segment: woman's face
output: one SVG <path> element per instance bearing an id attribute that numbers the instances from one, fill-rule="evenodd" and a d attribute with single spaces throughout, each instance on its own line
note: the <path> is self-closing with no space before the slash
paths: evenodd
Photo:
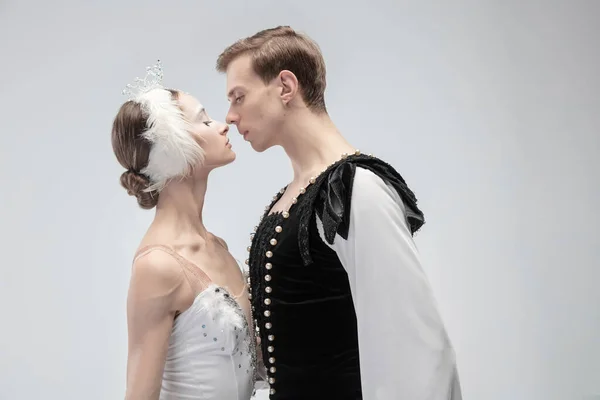
<path id="1" fill-rule="evenodd" d="M 204 151 L 205 157 L 203 168 L 209 170 L 226 165 L 234 161 L 236 157 L 231 145 L 227 136 L 229 128 L 227 124 L 212 120 L 208 115 L 206 111 L 196 98 L 183 92 L 179 92 L 179 105 L 183 112 L 184 116 L 190 124 L 190 133 L 193 135 Z"/>

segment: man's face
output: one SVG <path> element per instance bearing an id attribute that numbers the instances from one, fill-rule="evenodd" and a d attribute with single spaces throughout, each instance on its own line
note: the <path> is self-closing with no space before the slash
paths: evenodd
<path id="1" fill-rule="evenodd" d="M 273 146 L 278 144 L 278 134 L 283 123 L 284 107 L 280 97 L 281 87 L 277 83 L 277 78 L 266 85 L 254 71 L 251 65 L 251 56 L 243 55 L 232 61 L 229 65 L 226 72 L 227 80 L 227 89 L 228 99 L 231 104 L 226 118 L 227 123 L 236 125 L 238 130 L 251 145 L 255 151 L 261 152 Z"/>

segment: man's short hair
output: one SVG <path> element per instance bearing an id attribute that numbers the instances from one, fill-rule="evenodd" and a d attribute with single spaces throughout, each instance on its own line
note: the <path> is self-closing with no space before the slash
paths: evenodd
<path id="1" fill-rule="evenodd" d="M 224 73 L 231 62 L 243 55 L 247 54 L 251 55 L 253 71 L 267 84 L 283 70 L 288 70 L 295 74 L 299 83 L 301 95 L 308 108 L 316 112 L 326 112 L 324 97 L 326 85 L 326 67 L 321 51 L 317 43 L 304 34 L 297 33 L 290 26 L 279 26 L 279 27 L 263 30 L 249 37 L 241 39 L 228 47 L 219 55 L 216 65 L 217 71 Z"/>

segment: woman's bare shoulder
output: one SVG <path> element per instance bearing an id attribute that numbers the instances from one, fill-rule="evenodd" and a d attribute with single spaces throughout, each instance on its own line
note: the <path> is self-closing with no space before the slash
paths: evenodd
<path id="1" fill-rule="evenodd" d="M 135 297 L 145 297 L 149 296 L 159 298 L 175 300 L 178 289 L 182 284 L 184 280 L 179 262 L 172 254 L 157 247 L 148 251 L 144 252 L 136 258 L 133 264 L 130 282 L 130 296 Z"/>
<path id="2" fill-rule="evenodd" d="M 211 236 L 213 240 L 214 240 L 224 247 L 224 248 L 228 250 L 228 246 L 225 240 L 222 238 L 212 233 L 210 233 Z"/>

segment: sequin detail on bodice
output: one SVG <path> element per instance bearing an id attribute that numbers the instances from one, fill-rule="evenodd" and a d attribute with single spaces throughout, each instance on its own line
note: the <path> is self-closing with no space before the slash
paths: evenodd
<path id="1" fill-rule="evenodd" d="M 182 266 L 187 277 L 197 283 L 202 289 L 196 296 L 191 306 L 177 315 L 173 323 L 163 373 L 160 400 L 200 399 L 211 400 L 247 400 L 253 395 L 256 378 L 256 342 L 249 322 L 241 306 L 226 289 L 217 285 L 197 266 L 167 246 L 154 245 L 143 249 L 140 256 L 154 250 L 161 250 L 173 256 Z"/>

